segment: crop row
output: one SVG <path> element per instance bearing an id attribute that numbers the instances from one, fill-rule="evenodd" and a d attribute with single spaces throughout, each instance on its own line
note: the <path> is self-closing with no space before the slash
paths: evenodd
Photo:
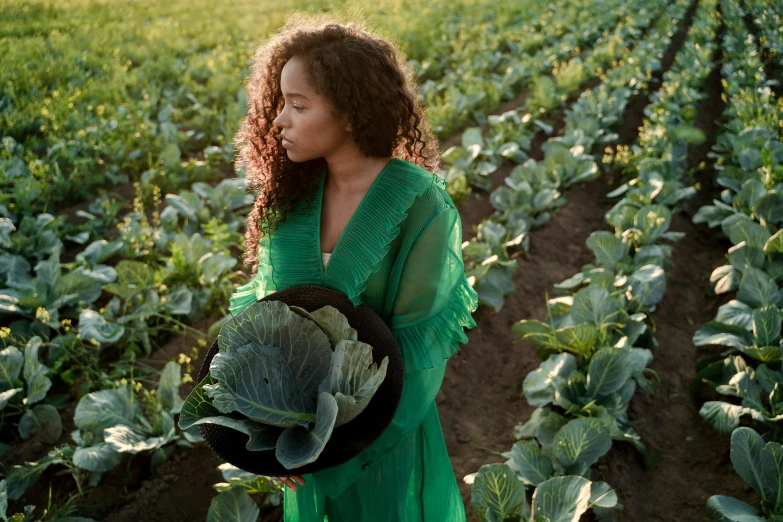
<path id="1" fill-rule="evenodd" d="M 539 65 L 526 67 L 530 72 L 529 91 L 522 106 L 499 115 L 488 117 L 488 130 L 483 132 L 478 128 L 469 128 L 463 133 L 461 145 L 451 147 L 442 153 L 442 157 L 447 166 L 442 176 L 450 182 L 449 189 L 455 185 L 474 187 L 487 191 L 492 190 L 492 183 L 489 177 L 506 161 L 522 163 L 528 159 L 534 137 L 539 132 L 551 133 L 553 129 L 545 120 L 571 97 L 577 94 L 587 81 L 605 73 L 606 69 L 616 66 L 627 58 L 645 30 L 663 12 L 664 2 L 658 2 L 649 9 L 647 5 L 639 2 L 625 3 L 617 24 L 612 31 L 605 31 L 592 47 L 581 54 L 560 62 L 554 61 L 548 66 Z M 613 18 L 604 13 L 602 21 L 607 25 Z M 547 62 L 542 59 L 538 63 Z"/>
<path id="2" fill-rule="evenodd" d="M 700 411 L 701 417 L 720 434 L 731 435 L 731 460 L 736 472 L 760 495 L 763 517 L 751 505 L 731 497 L 715 495 L 706 503 L 717 519 L 757 521 L 775 519 L 783 509 L 783 502 L 777 493 L 783 481 L 777 462 L 783 454 L 781 431 L 778 425 L 783 407 L 783 373 L 781 369 L 781 306 L 783 302 L 778 286 L 783 280 L 783 147 L 778 134 L 783 123 L 783 114 L 773 95 L 760 60 L 756 41 L 743 22 L 744 12 L 735 0 L 721 0 L 721 11 L 726 26 L 722 44 L 724 63 L 722 69 L 728 104 L 722 116 L 726 129 L 713 148 L 716 160 L 717 184 L 724 188 L 718 200 L 699 209 L 693 221 L 720 228 L 733 245 L 727 253 L 728 264 L 715 269 L 710 278 L 715 294 L 736 293 L 735 297 L 720 307 L 714 320 L 702 325 L 692 339 L 696 346 L 719 345 L 727 348 L 723 353 L 700 361 L 696 384 L 711 388 L 724 398 L 705 402 Z M 742 417 L 749 418 L 752 427 L 739 427 Z"/>
<path id="3" fill-rule="evenodd" d="M 639 39 L 641 31 L 663 12 L 664 4 L 660 3 L 647 10 L 640 2 L 626 4 L 630 12 L 611 33 L 604 35 L 584 57 L 575 57 L 558 67 L 554 81 L 539 75 L 533 83 L 554 83 L 557 96 L 551 96 L 555 103 L 542 103 L 540 97 L 530 96 L 522 109 L 535 110 L 536 119 L 530 111 L 521 116 L 519 108 L 489 118 L 489 129 L 482 134 L 479 128 L 470 128 L 463 134 L 461 146 L 455 146 L 444 152 L 443 159 L 450 166 L 444 175 L 453 182 L 463 179 L 472 186 L 492 188 L 488 177 L 506 161 L 518 164 L 511 172 L 511 176 L 524 174 L 526 167 L 533 166 L 536 173 L 548 169 L 554 186 L 540 187 L 545 180 L 532 180 L 528 183 L 514 183 L 509 187 L 496 188 L 490 195 L 490 200 L 497 212 L 479 224 L 477 237 L 464 244 L 463 251 L 468 277 L 479 296 L 479 302 L 499 311 L 505 297 L 513 288 L 510 281 L 517 264 L 508 250 L 528 250 L 530 231 L 548 221 L 553 211 L 565 202 L 557 189 L 591 179 L 597 175 L 597 168 L 575 159 L 555 144 L 543 149 L 546 156 L 540 167 L 528 156 L 535 134 L 543 129 L 551 134 L 552 129 L 543 119 L 576 92 L 585 81 L 596 75 L 603 75 L 606 68 L 627 63 Z"/>
<path id="4" fill-rule="evenodd" d="M 486 465 L 465 479 L 473 482 L 473 504 L 484 520 L 534 520 L 538 517 L 577 519 L 590 507 L 601 519 L 619 506 L 616 493 L 606 482 L 590 482 L 590 468 L 611 448 L 612 440 L 624 440 L 644 449 L 628 418 L 627 407 L 637 387 L 650 393 L 654 388 L 648 368 L 656 342 L 645 320 L 663 296 L 665 289 L 665 268 L 670 267 L 670 248 L 661 242 L 679 239 L 682 235 L 668 231 L 672 206 L 695 191 L 683 187 L 679 179 L 687 169 L 682 157 L 688 145 L 674 129 L 686 122 L 679 110 L 670 110 L 685 101 L 696 102 L 693 95 L 712 69 L 710 60 L 717 23 L 716 0 L 700 2 L 685 42 L 663 84 L 645 111 L 650 126 L 650 115 L 666 113 L 670 120 L 663 139 L 650 146 L 642 136 L 636 141 L 641 165 L 634 178 L 608 196 L 625 195 L 605 217 L 614 232 L 602 231 L 592 233 L 586 243 L 596 256 L 596 263 L 584 266 L 581 272 L 554 287 L 560 296 L 549 300 L 547 322 L 521 320 L 511 330 L 521 338 L 533 340 L 544 362 L 524 379 L 523 392 L 535 410 L 529 421 L 518 425 L 513 436 L 519 440 L 506 455 L 506 463 Z M 534 487 L 532 507 L 528 507 L 525 487 Z"/>
<path id="5" fill-rule="evenodd" d="M 783 78 L 779 78 L 780 72 L 783 68 L 783 10 L 778 8 L 777 12 L 774 7 L 761 2 L 745 1 L 744 4 L 747 8 L 747 12 L 760 32 L 759 43 L 761 55 L 769 65 L 775 65 L 767 70 L 771 73 L 778 72 L 778 78 L 772 77 L 773 83 L 780 91 Z"/>
<path id="6" fill-rule="evenodd" d="M 517 268 L 514 251 L 527 248 L 527 237 L 532 229 L 549 221 L 553 210 L 565 203 L 561 192 L 576 183 L 594 179 L 600 174 L 598 166 L 590 152 L 596 146 L 612 143 L 620 137 L 612 130 L 621 120 L 626 107 L 632 97 L 645 93 L 654 72 L 660 68 L 661 56 L 672 38 L 669 34 L 681 9 L 679 4 L 673 4 L 644 38 L 633 49 L 619 48 L 620 54 L 599 85 L 582 93 L 578 100 L 567 110 L 562 135 L 548 139 L 542 147 L 544 158 L 540 161 L 529 158 L 513 169 L 505 181 L 506 185 L 495 189 L 490 195 L 490 201 L 497 211 L 478 225 L 477 237 L 463 246 L 466 272 L 478 294 L 480 303 L 488 304 L 497 311 L 501 309 L 505 296 L 515 291 L 510 280 Z M 508 118 L 497 126 L 506 133 L 500 138 L 506 140 L 508 134 L 521 141 L 528 141 L 533 133 L 524 125 L 519 129 L 515 128 L 513 118 Z"/>
<path id="7" fill-rule="evenodd" d="M 594 0 L 593 8 L 602 15 L 583 17 L 585 6 L 583 2 L 562 0 L 555 4 L 546 4 L 548 11 L 540 12 L 538 16 L 525 18 L 522 23 L 509 26 L 502 31 L 487 32 L 449 58 L 451 66 L 443 76 L 434 81 L 422 71 L 419 76 L 423 81 L 420 90 L 428 107 L 428 117 L 433 121 L 433 129 L 441 135 L 453 133 L 460 125 L 474 122 L 485 123 L 485 113 L 496 109 L 501 103 L 515 98 L 520 92 L 524 92 L 536 76 L 550 73 L 557 62 L 579 53 L 581 47 L 594 41 L 601 33 L 615 25 L 618 11 L 625 17 L 628 9 L 615 0 Z"/>

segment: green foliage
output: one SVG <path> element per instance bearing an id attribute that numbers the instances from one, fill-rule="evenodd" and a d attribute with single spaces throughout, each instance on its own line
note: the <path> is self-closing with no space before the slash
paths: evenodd
<path id="1" fill-rule="evenodd" d="M 220 350 L 211 361 L 209 373 L 186 399 L 178 426 L 184 430 L 201 423 L 214 423 L 248 434 L 247 449 L 253 451 L 274 450 L 278 460 L 289 470 L 316 461 L 331 436 L 333 429 L 355 419 L 366 407 L 386 376 L 388 356 L 378 365 L 373 362 L 372 347 L 356 340 L 356 331 L 337 310 L 329 306 L 311 312 L 277 301 L 258 301 L 222 326 L 218 340 Z"/>

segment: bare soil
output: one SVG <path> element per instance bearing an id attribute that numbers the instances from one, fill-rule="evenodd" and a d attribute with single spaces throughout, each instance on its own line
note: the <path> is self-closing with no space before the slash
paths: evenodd
<path id="1" fill-rule="evenodd" d="M 647 445 L 650 454 L 647 460 L 626 446 L 611 452 L 601 470 L 601 476 L 615 486 L 625 508 L 624 520 L 665 521 L 673 520 L 706 521 L 714 520 L 705 507 L 708 497 L 717 494 L 734 496 L 753 503 L 753 495 L 748 495 L 746 486 L 731 466 L 729 438 L 720 436 L 706 425 L 697 412 L 707 397 L 691 395 L 689 389 L 695 377 L 697 361 L 720 351 L 709 347 L 698 348 L 692 344 L 692 336 L 701 324 L 713 319 L 718 307 L 730 298 L 712 294 L 709 279 L 712 269 L 724 263 L 730 243 L 716 230 L 710 230 L 705 224 L 694 225 L 691 220 L 697 209 L 717 198 L 721 189 L 714 183 L 715 171 L 710 167 L 697 172 L 693 179 L 703 188 L 683 206 L 683 213 L 674 217 L 671 229 L 686 233 L 685 239 L 676 244 L 673 251 L 674 265 L 664 298 L 653 316 L 659 347 L 651 366 L 662 379 L 658 395 L 651 397 L 638 394 L 631 403 L 631 416 L 643 420 L 637 429 Z M 708 136 L 704 144 L 690 149 L 689 160 L 690 168 L 697 168 L 704 160 L 721 129 L 719 123 L 725 104 L 721 98 L 720 70 L 717 64 L 701 88 L 707 96 L 700 104 L 696 124 Z M 715 41 L 721 42 L 719 31 Z"/>

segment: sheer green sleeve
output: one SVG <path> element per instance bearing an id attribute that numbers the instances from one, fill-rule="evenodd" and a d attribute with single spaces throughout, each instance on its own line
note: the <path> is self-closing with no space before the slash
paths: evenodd
<path id="1" fill-rule="evenodd" d="M 402 397 L 397 411 L 389 427 L 365 452 L 346 464 L 317 474 L 318 480 L 328 496 L 334 498 L 361 476 L 362 472 L 393 451 L 398 444 L 417 429 L 432 406 L 443 381 L 448 358 L 459 350 L 459 342 L 468 342 L 463 328 L 477 325 L 470 314 L 477 308 L 477 296 L 465 277 L 461 253 L 461 223 L 457 210 L 450 206 L 434 217 L 414 242 L 406 258 L 400 279 L 390 324 L 403 356 L 405 369 Z"/>
<path id="2" fill-rule="evenodd" d="M 389 325 L 402 351 L 406 373 L 438 366 L 457 352 L 460 344 L 469 342 L 463 329 L 476 327 L 476 323 L 472 316 L 478 305 L 478 296 L 467 280 L 462 259 L 462 226 L 457 208 L 449 206 L 436 215 L 422 231 L 408 252 L 400 278 Z"/>
<path id="3" fill-rule="evenodd" d="M 380 458 L 404 438 L 416 430 L 434 401 L 442 383 L 448 358 L 459 350 L 459 342 L 468 342 L 462 327 L 477 325 L 470 314 L 477 304 L 477 296 L 466 280 L 461 252 L 462 235 L 460 218 L 456 208 L 448 207 L 433 218 L 413 244 L 407 256 L 401 275 L 390 325 L 402 352 L 406 371 L 401 402 L 397 412 L 389 428 L 368 450 L 374 459 Z"/>

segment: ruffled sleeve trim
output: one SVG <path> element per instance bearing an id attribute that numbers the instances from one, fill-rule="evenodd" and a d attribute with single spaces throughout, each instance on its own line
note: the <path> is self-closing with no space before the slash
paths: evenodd
<path id="1" fill-rule="evenodd" d="M 395 327 L 392 321 L 391 328 L 402 353 L 404 371 L 406 374 L 416 371 L 436 367 L 459 351 L 460 343 L 467 344 L 468 340 L 463 328 L 471 329 L 477 325 L 471 314 L 478 308 L 478 296 L 463 273 L 453 288 L 446 304 L 438 311 L 416 322 Z"/>
<path id="2" fill-rule="evenodd" d="M 400 227 L 415 199 L 424 193 L 435 183 L 442 187 L 446 181 L 413 163 L 394 157 L 383 171 L 358 209 L 356 219 L 350 223 L 334 250 L 324 277 L 324 285 L 344 292 L 355 306 L 361 304 L 361 294 L 366 290 L 370 276 L 379 269 L 392 243 L 400 231 Z"/>
<path id="3" fill-rule="evenodd" d="M 235 317 L 250 305 L 270 294 L 274 291 L 273 273 L 270 255 L 270 239 L 268 235 L 264 235 L 259 241 L 258 258 L 258 266 L 256 275 L 246 284 L 236 288 L 234 293 L 229 298 L 229 313 Z"/>

